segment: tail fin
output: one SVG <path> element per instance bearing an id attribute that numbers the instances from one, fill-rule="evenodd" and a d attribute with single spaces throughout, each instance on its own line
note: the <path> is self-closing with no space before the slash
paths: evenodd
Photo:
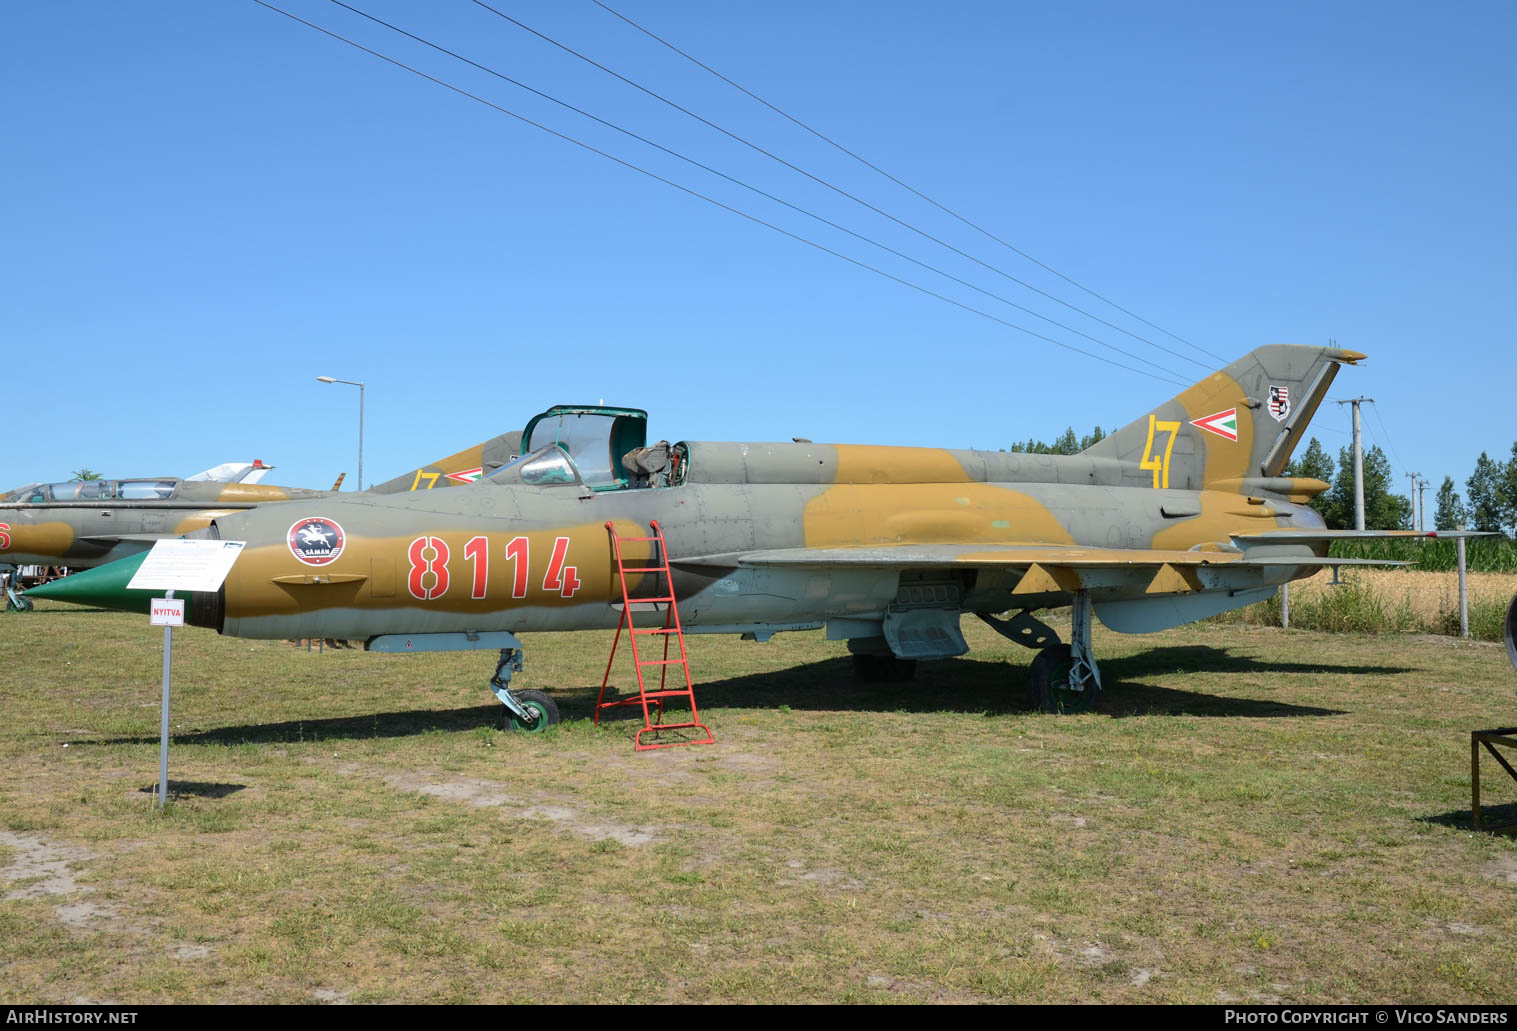
<path id="1" fill-rule="evenodd" d="M 372 493 L 387 494 L 468 484 L 490 474 L 516 457 L 520 450 L 522 432 L 514 431 L 493 438 L 369 488 Z"/>
<path id="2" fill-rule="evenodd" d="M 1234 491 L 1265 490 L 1292 493 L 1281 474 L 1333 380 L 1340 364 L 1352 364 L 1366 356 L 1357 352 L 1316 346 L 1270 345 L 1256 349 L 1087 449 L 1083 454 L 1123 462 L 1123 485 L 1196 490 L 1205 489 Z"/>

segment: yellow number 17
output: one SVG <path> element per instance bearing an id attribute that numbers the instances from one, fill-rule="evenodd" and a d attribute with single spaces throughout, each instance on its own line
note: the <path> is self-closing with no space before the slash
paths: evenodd
<path id="1" fill-rule="evenodd" d="M 1140 463 L 1140 469 L 1153 471 L 1153 488 L 1169 488 L 1169 471 L 1171 455 L 1181 423 L 1177 421 L 1159 421 L 1154 414 L 1150 414 L 1147 440 L 1143 457 Z M 1154 439 L 1156 431 L 1169 434 L 1161 457 L 1154 452 Z"/>

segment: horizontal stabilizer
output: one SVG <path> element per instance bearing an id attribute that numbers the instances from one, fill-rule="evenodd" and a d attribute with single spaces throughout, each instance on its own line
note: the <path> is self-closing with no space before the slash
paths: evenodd
<path id="1" fill-rule="evenodd" d="M 1329 543 L 1342 540 L 1386 540 L 1467 539 L 1501 535 L 1494 532 L 1455 530 L 1418 531 L 1410 530 L 1303 530 L 1279 529 L 1266 531 L 1229 534 L 1232 540 L 1243 545 L 1254 544 Z"/>

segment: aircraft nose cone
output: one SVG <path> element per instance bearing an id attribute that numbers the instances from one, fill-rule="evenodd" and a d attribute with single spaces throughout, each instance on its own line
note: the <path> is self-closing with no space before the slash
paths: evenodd
<path id="1" fill-rule="evenodd" d="M 130 612 L 148 613 L 151 598 L 162 595 L 162 591 L 130 590 L 126 587 L 148 555 L 144 553 L 87 570 L 24 591 L 27 597 L 58 600 L 74 604 L 107 608 Z"/>

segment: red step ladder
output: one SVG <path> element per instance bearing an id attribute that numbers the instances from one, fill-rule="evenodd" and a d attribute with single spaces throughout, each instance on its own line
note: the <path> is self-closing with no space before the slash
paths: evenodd
<path id="1" fill-rule="evenodd" d="M 664 536 L 657 520 L 649 522 L 653 537 L 622 537 L 617 535 L 614 524 L 609 521 L 605 524 L 610 536 L 623 597 L 623 608 L 597 703 L 595 721 L 598 726 L 602 711 L 619 707 L 641 705 L 646 725 L 635 735 L 635 749 L 639 751 L 715 742 L 710 729 L 699 721 L 682 628 L 673 589 Z M 606 701 L 609 677 L 624 625 L 628 631 L 639 688 L 638 696 Z M 656 564 L 627 566 L 622 554 L 621 543 L 649 543 L 656 546 Z M 663 627 L 638 628 L 633 617 L 634 604 L 665 604 Z M 654 579 L 666 593 L 647 597 L 631 597 L 627 578 L 628 574 L 655 574 Z M 665 698 L 687 697 L 690 708 L 690 722 L 662 723 Z M 639 636 L 661 635 L 663 642 L 663 658 L 643 661 L 639 647 Z M 643 737 L 670 731 L 700 729 L 706 736 L 676 741 L 644 743 Z M 667 675 L 670 666 L 681 666 L 686 684 L 685 688 L 667 689 Z M 648 691 L 643 672 L 645 666 L 659 666 L 661 670 L 659 690 Z M 679 642 L 679 658 L 669 658 L 669 644 L 671 637 Z M 657 712 L 657 723 L 650 712 L 650 701 Z"/>

